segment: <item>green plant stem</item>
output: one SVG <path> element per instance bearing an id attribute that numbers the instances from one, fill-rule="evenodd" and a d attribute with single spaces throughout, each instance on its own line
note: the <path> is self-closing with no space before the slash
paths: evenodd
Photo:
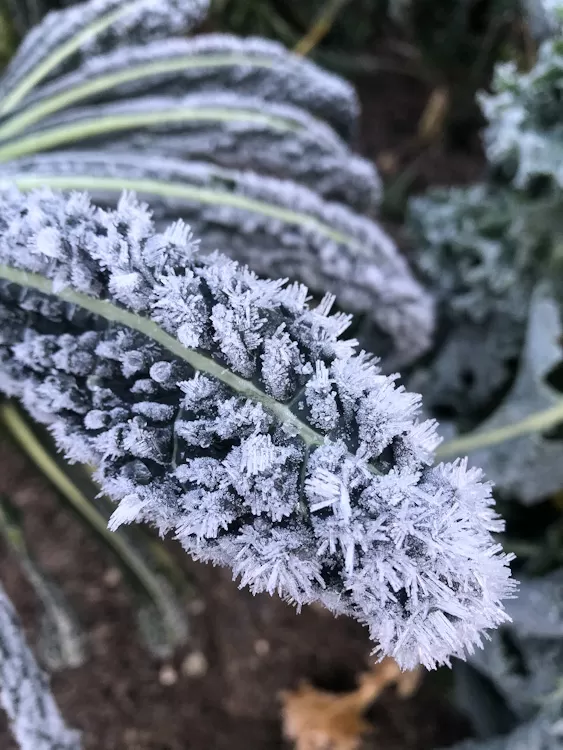
<path id="1" fill-rule="evenodd" d="M 473 433 L 446 442 L 440 446 L 436 452 L 436 458 L 440 460 L 456 457 L 529 434 L 548 431 L 563 422 L 563 399 L 551 408 L 533 414 L 517 422 L 492 430 Z"/>
<path id="2" fill-rule="evenodd" d="M 29 550 L 26 542 L 23 524 L 19 511 L 5 496 L 0 496 L 0 532 L 17 558 L 26 577 L 43 607 L 43 628 L 44 645 L 48 649 L 44 656 L 49 662 L 49 669 L 75 668 L 84 664 L 87 657 L 85 640 L 78 619 L 59 586 L 44 570 Z M 55 645 L 56 656 L 49 653 L 49 645 Z"/>

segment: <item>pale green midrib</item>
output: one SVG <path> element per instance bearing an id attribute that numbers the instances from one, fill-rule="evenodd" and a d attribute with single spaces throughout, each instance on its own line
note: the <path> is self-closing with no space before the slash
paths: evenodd
<path id="1" fill-rule="evenodd" d="M 557 426 L 563 421 L 563 397 L 557 404 L 549 408 L 531 415 L 519 421 L 496 429 L 474 433 L 445 442 L 436 450 L 436 458 L 440 460 L 459 456 L 530 434 L 540 432 L 544 432 Z"/>
<path id="2" fill-rule="evenodd" d="M 105 177 L 92 177 L 88 175 L 53 175 L 9 174 L 5 177 L 24 191 L 46 186 L 64 190 L 72 189 L 89 191 L 102 190 L 114 191 L 120 193 L 126 190 L 138 193 L 152 194 L 160 197 L 192 200 L 213 205 L 225 205 L 256 213 L 317 231 L 333 241 L 342 243 L 362 254 L 363 247 L 351 237 L 335 230 L 328 225 L 309 215 L 283 208 L 254 199 L 224 191 L 184 184 L 142 178 L 136 179 Z"/>
<path id="3" fill-rule="evenodd" d="M 77 50 L 83 43 L 94 37 L 120 18 L 135 10 L 138 3 L 128 2 L 122 7 L 98 19 L 72 38 L 66 43 L 55 49 L 55 51 L 26 76 L 14 89 L 11 93 L 6 96 L 0 106 L 0 114 L 5 114 L 13 110 L 18 103 L 43 79 L 58 65 Z"/>
<path id="4" fill-rule="evenodd" d="M 52 281 L 38 274 L 28 272 L 2 264 L 0 268 L 0 278 L 27 288 L 31 288 L 45 294 L 54 296 L 63 301 L 74 304 L 99 316 L 109 322 L 117 323 L 139 332 L 156 342 L 187 363 L 196 371 L 205 373 L 222 382 L 230 389 L 241 396 L 260 403 L 282 423 L 293 428 L 306 445 L 318 446 L 324 444 L 324 437 L 298 418 L 288 407 L 272 398 L 249 381 L 237 375 L 211 358 L 186 347 L 151 320 L 117 306 L 106 300 L 100 300 L 68 288 L 54 290 Z"/>
<path id="5" fill-rule="evenodd" d="M 1 417 L 13 436 L 23 448 L 27 455 L 39 466 L 41 470 L 53 484 L 69 501 L 84 518 L 103 536 L 119 557 L 123 560 L 133 576 L 155 601 L 162 601 L 162 595 L 157 582 L 153 580 L 153 573 L 146 565 L 142 557 L 127 545 L 119 535 L 109 532 L 105 520 L 98 510 L 84 497 L 82 493 L 49 455 L 27 424 L 23 421 L 15 408 L 10 403 L 4 404 L 0 408 Z"/>
<path id="6" fill-rule="evenodd" d="M 98 93 L 108 91 L 130 81 L 139 80 L 150 76 L 190 69 L 228 67 L 234 65 L 243 65 L 266 69 L 275 67 L 275 61 L 271 58 L 257 56 L 225 55 L 195 55 L 191 57 L 179 57 L 131 67 L 117 73 L 102 75 L 86 83 L 75 86 L 61 93 L 50 96 L 36 104 L 32 104 L 20 114 L 13 115 L 0 129 L 0 139 L 5 139 L 18 134 L 31 125 L 56 112 L 67 108 Z"/>
<path id="7" fill-rule="evenodd" d="M 213 107 L 191 107 L 181 108 L 174 108 L 135 113 L 92 116 L 79 122 L 58 126 L 22 137 L 8 143 L 0 148 L 0 163 L 53 148 L 60 145 L 100 135 L 154 125 L 164 126 L 169 123 L 198 122 L 249 123 L 266 126 L 284 133 L 301 131 L 303 127 L 291 120 L 250 110 Z"/>

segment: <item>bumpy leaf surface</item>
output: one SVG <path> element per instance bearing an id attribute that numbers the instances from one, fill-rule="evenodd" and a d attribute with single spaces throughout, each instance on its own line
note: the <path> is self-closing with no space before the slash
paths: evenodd
<path id="1" fill-rule="evenodd" d="M 38 666 L 26 642 L 20 622 L 3 588 L 0 585 L 0 702 L 7 714 L 14 737 L 22 750 L 80 750 L 81 744 L 78 732 L 67 728 L 60 714 L 50 691 L 47 678 Z"/>
<path id="2" fill-rule="evenodd" d="M 72 147 L 162 154 L 188 160 L 212 158 L 213 162 L 221 166 L 246 169 L 296 181 L 315 190 L 327 199 L 339 201 L 359 210 L 370 210 L 378 203 L 380 188 L 379 180 L 372 165 L 362 158 L 355 156 L 331 128 L 299 108 L 285 104 L 271 103 L 259 98 L 217 91 L 180 97 L 144 97 L 127 101 L 74 109 L 50 117 L 27 129 L 24 135 L 0 146 L 0 162 L 31 153 Z"/>
<path id="3" fill-rule="evenodd" d="M 495 396 L 509 384 L 523 345 L 531 293 L 547 244 L 541 233 L 532 231 L 526 224 L 519 199 L 511 191 L 484 184 L 477 184 L 468 188 L 435 189 L 411 201 L 407 225 L 417 248 L 414 260 L 424 279 L 437 298 L 437 332 L 434 350 L 417 369 L 409 381 L 409 386 L 423 393 L 426 408 L 432 413 L 445 415 L 465 425 L 494 402 Z"/>
<path id="4" fill-rule="evenodd" d="M 46 154 L 5 163 L 0 170 L 0 175 L 24 188 L 45 185 L 66 189 L 85 189 L 106 206 L 114 206 L 124 188 L 133 190 L 147 200 L 161 225 L 177 217 L 184 219 L 202 239 L 203 250 L 218 249 L 249 265 L 258 273 L 300 280 L 317 293 L 332 292 L 343 308 L 366 316 L 378 329 L 371 335 L 378 355 L 386 354 L 386 363 L 391 366 L 413 358 L 429 347 L 433 328 L 434 310 L 432 299 L 414 279 L 394 243 L 376 224 L 338 204 L 323 201 L 314 193 L 292 182 L 212 166 L 138 154 L 118 153 L 105 154 L 91 151 Z"/>

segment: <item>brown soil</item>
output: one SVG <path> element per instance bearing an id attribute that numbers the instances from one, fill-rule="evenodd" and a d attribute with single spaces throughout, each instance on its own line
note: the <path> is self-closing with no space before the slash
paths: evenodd
<path id="1" fill-rule="evenodd" d="M 83 730 L 85 750 L 273 750 L 284 746 L 280 728 L 278 691 L 294 687 L 303 677 L 330 689 L 349 689 L 369 662 L 370 644 L 364 628 L 345 618 L 337 619 L 311 606 L 299 614 L 277 599 L 238 590 L 226 571 L 183 560 L 186 571 L 198 588 L 205 609 L 191 616 L 191 643 L 173 661 L 179 679 L 171 686 L 163 686 L 158 677 L 163 664 L 151 658 L 139 643 L 127 592 L 122 586 L 108 586 L 106 573 L 112 562 L 103 549 L 59 503 L 53 490 L 12 444 L 3 438 L 0 442 L 0 490 L 25 511 L 25 522 L 33 550 L 47 571 L 62 585 L 87 634 L 91 657 L 85 667 L 55 675 L 51 681 L 60 707 L 68 723 Z M 359 82 L 365 110 L 362 137 L 363 150 L 373 159 L 394 157 L 396 174 L 417 159 L 417 184 L 466 182 L 479 176 L 482 163 L 474 136 L 459 153 L 439 142 L 423 150 L 413 140 L 416 124 L 429 93 L 420 83 L 376 75 Z M 417 696 L 403 702 L 388 690 L 368 714 L 374 730 L 364 747 L 382 750 L 428 750 L 449 745 L 467 735 L 467 725 L 448 703 L 433 676 L 426 677 Z M 13 559 L 0 542 L 0 577 L 21 616 L 32 644 L 36 638 L 37 611 L 35 598 Z M 203 678 L 184 677 L 179 666 L 190 651 L 203 651 L 209 667 Z M 0 748 L 15 749 L 0 710 Z"/>

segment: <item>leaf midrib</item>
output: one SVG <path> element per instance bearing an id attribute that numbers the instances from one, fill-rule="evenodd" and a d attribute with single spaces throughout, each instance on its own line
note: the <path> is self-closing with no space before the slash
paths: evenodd
<path id="1" fill-rule="evenodd" d="M 78 102 L 101 92 L 106 92 L 125 83 L 167 73 L 198 68 L 215 68 L 242 65 L 266 69 L 276 67 L 274 59 L 260 56 L 223 54 L 201 55 L 184 56 L 143 64 L 133 65 L 120 72 L 102 75 L 88 82 L 73 86 L 66 90 L 31 105 L 22 112 L 11 117 L 0 129 L 0 139 L 6 139 L 18 134 L 31 125 L 58 111 L 65 109 Z"/>
<path id="2" fill-rule="evenodd" d="M 105 115 L 93 115 L 80 121 L 63 125 L 59 125 L 15 139 L 0 147 L 0 163 L 39 152 L 84 139 L 110 133 L 157 125 L 162 126 L 173 123 L 193 122 L 242 123 L 265 126 L 283 133 L 301 132 L 304 128 L 290 119 L 242 108 L 200 107 L 171 107 L 156 111 L 152 110 L 141 112 Z"/>
<path id="3" fill-rule="evenodd" d="M 301 420 L 285 405 L 277 401 L 248 380 L 239 376 L 210 357 L 184 346 L 175 338 L 166 332 L 152 320 L 118 306 L 107 300 L 101 300 L 67 287 L 55 290 L 53 282 L 42 275 L 26 271 L 4 264 L 0 264 L 0 278 L 23 287 L 32 289 L 78 306 L 112 323 L 123 325 L 148 337 L 187 363 L 196 371 L 205 373 L 225 384 L 229 389 L 243 397 L 260 403 L 283 424 L 293 428 L 307 446 L 321 446 L 326 438 Z"/>

